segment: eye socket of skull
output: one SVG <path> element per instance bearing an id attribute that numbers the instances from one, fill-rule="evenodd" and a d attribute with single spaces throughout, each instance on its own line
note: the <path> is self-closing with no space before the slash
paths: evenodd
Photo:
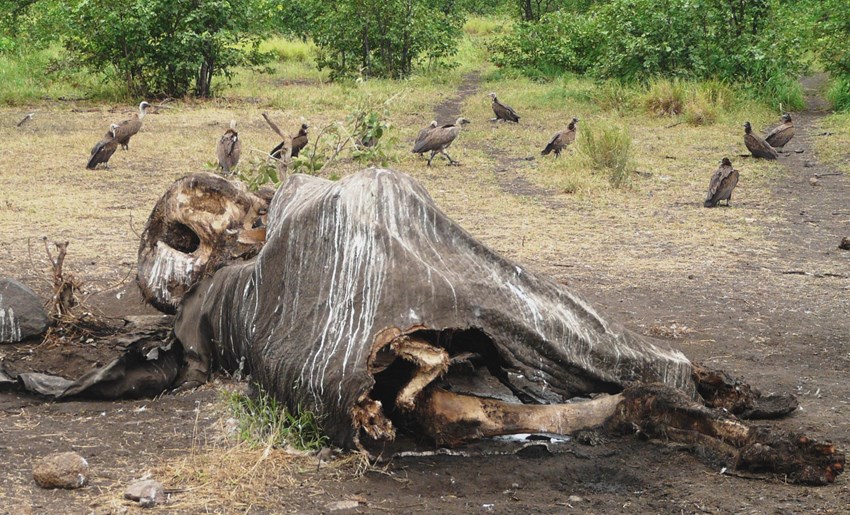
<path id="1" fill-rule="evenodd" d="M 206 173 L 195 173 L 177 180 L 158 201 L 147 221 L 139 246 L 137 280 L 144 299 L 158 309 L 167 313 L 174 313 L 183 295 L 192 285 L 224 264 L 235 259 L 247 259 L 257 254 L 265 239 L 265 229 L 255 226 L 256 221 L 264 217 L 275 190 L 265 188 L 256 194 L 247 190 L 243 183 L 229 181 L 217 175 Z"/>

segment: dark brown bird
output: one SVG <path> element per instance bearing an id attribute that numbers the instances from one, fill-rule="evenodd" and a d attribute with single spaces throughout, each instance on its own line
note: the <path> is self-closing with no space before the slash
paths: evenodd
<path id="1" fill-rule="evenodd" d="M 216 151 L 219 167 L 224 173 L 229 174 L 232 168 L 236 167 L 241 155 L 241 141 L 236 130 L 236 124 L 235 120 L 231 120 L 229 129 L 222 135 L 217 144 Z"/>
<path id="2" fill-rule="evenodd" d="M 112 124 L 103 139 L 101 140 L 92 148 L 90 158 L 86 167 L 88 169 L 95 169 L 97 165 L 103 163 L 107 169 L 108 167 L 108 161 L 117 149 L 118 143 L 115 137 L 115 132 L 118 126 L 117 124 Z"/>
<path id="3" fill-rule="evenodd" d="M 732 192 L 738 183 L 739 177 L 739 172 L 733 168 L 731 161 L 727 158 L 723 158 L 718 168 L 712 176 L 704 203 L 705 208 L 715 207 L 721 200 L 725 200 L 728 207 Z"/>
<path id="4" fill-rule="evenodd" d="M 577 118 L 573 118 L 567 128 L 560 131 L 554 135 L 541 153 L 543 155 L 548 155 L 549 153 L 554 151 L 556 158 L 559 157 L 562 150 L 575 141 L 577 128 L 576 125 L 579 121 Z"/>
<path id="5" fill-rule="evenodd" d="M 115 131 L 115 138 L 124 150 L 128 150 L 128 144 L 131 137 L 138 133 L 142 126 L 142 121 L 146 114 L 146 110 L 151 106 L 148 102 L 144 101 L 139 104 L 139 113 L 135 113 L 132 117 L 117 124 L 117 128 Z"/>
<path id="6" fill-rule="evenodd" d="M 744 123 L 745 132 L 744 141 L 746 146 L 753 156 L 753 157 L 762 158 L 770 160 L 774 160 L 778 158 L 778 154 L 774 148 L 758 135 L 753 133 L 750 122 L 748 121 Z"/>
<path id="7" fill-rule="evenodd" d="M 308 144 L 308 125 L 302 123 L 299 131 L 296 136 L 292 138 L 291 142 L 292 150 L 291 157 L 297 157 L 302 149 Z M 281 159 L 281 151 L 285 143 L 281 142 L 271 152 L 271 156 L 277 159 Z"/>
<path id="8" fill-rule="evenodd" d="M 412 150 L 413 153 L 420 154 L 431 151 L 431 155 L 428 160 L 427 165 L 430 166 L 432 160 L 438 152 L 443 155 L 449 160 L 449 165 L 455 165 L 459 164 L 450 157 L 446 150 L 458 136 L 462 125 L 470 123 L 467 119 L 461 117 L 453 124 L 449 124 L 434 128 L 427 132 L 423 139 L 417 141 Z"/>
<path id="9" fill-rule="evenodd" d="M 795 129 L 791 117 L 789 113 L 785 113 L 782 117 L 783 123 L 771 130 L 765 137 L 765 141 L 775 149 L 781 149 L 795 136 Z"/>
<path id="10" fill-rule="evenodd" d="M 494 91 L 488 94 L 492 98 L 492 102 L 491 106 L 496 116 L 495 121 L 499 121 L 499 120 L 519 123 L 520 118 L 513 108 L 510 107 L 499 102 Z"/>

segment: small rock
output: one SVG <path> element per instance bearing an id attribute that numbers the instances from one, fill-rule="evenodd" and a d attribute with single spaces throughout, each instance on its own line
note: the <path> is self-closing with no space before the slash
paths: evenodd
<path id="1" fill-rule="evenodd" d="M 804 149 L 796 149 L 794 152 L 798 154 L 800 154 L 804 153 Z"/>
<path id="2" fill-rule="evenodd" d="M 28 287 L 15 279 L 7 278 L 0 278 L 0 343 L 9 343 L 18 342 L 44 333 L 50 324 L 50 320 L 43 306 L 41 299 Z"/>
<path id="3" fill-rule="evenodd" d="M 809 180 L 810 185 L 813 186 L 817 186 L 819 181 L 818 180 L 816 177 L 810 177 Z"/>
<path id="4" fill-rule="evenodd" d="M 810 161 L 807 160 L 803 162 L 803 166 L 806 168 L 810 168 L 816 166 Z"/>
<path id="5" fill-rule="evenodd" d="M 124 493 L 124 498 L 130 500 L 138 502 L 141 507 L 146 508 L 152 507 L 165 502 L 166 498 L 163 485 L 156 481 L 151 479 L 138 481 L 130 485 Z"/>
<path id="6" fill-rule="evenodd" d="M 568 502 L 573 503 L 579 503 L 584 501 L 585 500 L 581 497 L 576 495 L 570 495 L 568 498 Z"/>
<path id="7" fill-rule="evenodd" d="M 345 500 L 343 501 L 338 501 L 329 503 L 326 505 L 326 509 L 331 512 L 338 511 L 353 509 L 358 508 L 360 503 L 355 500 Z"/>
<path id="8" fill-rule="evenodd" d="M 84 486 L 88 481 L 89 465 L 83 457 L 74 452 L 65 452 L 48 455 L 36 462 L 33 468 L 33 478 L 41 488 L 58 488 L 75 489 Z"/>
<path id="9" fill-rule="evenodd" d="M 844 250 L 850 250 L 850 237 L 843 237 L 841 241 L 838 248 Z"/>

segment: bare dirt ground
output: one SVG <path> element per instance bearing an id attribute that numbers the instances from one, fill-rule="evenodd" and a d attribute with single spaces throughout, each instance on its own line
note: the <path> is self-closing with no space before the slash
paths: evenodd
<path id="1" fill-rule="evenodd" d="M 570 258 L 569 235 L 554 236 L 566 257 L 561 261 L 542 258 L 530 264 L 566 283 L 612 317 L 642 333 L 669 338 L 692 359 L 729 372 L 768 392 L 792 392 L 799 396 L 801 408 L 794 416 L 770 424 L 832 441 L 847 450 L 850 441 L 850 252 L 836 249 L 841 237 L 850 236 L 850 180 L 818 162 L 813 143 L 820 133 L 816 82 L 804 84 L 812 89 L 810 109 L 794 116 L 797 133 L 780 160 L 788 172 L 771 184 L 770 202 L 758 206 L 765 216 L 745 221 L 767 236 L 767 249 L 740 239 L 708 268 L 670 242 L 665 248 L 684 264 L 677 271 L 631 270 L 617 263 L 617 256 L 631 240 L 624 237 L 623 248 L 611 247 L 608 267 L 585 268 Z M 850 487 L 845 474 L 832 486 L 815 488 L 785 484 L 781 479 L 753 480 L 725 474 L 681 448 L 628 437 L 592 447 L 569 442 L 558 455 L 403 458 L 356 476 L 303 459 L 294 461 L 286 476 L 260 483 L 261 487 L 230 502 L 210 502 L 204 511 L 190 501 L 202 488 L 174 493 L 172 504 L 156 509 L 178 512 L 324 512 L 332 501 L 358 500 L 362 511 L 469 513 L 847 513 L 850 508 Z M 39 398 L 11 393 L 0 394 L 0 513 L 77 513 L 125 511 L 130 505 L 119 499 L 124 485 L 150 471 L 162 471 L 175 460 L 217 449 L 223 432 L 218 391 L 227 378 L 197 390 L 138 401 L 45 403 Z M 73 375 L 114 355 L 115 349 L 96 349 L 82 340 L 59 345 L 20 344 L 0 347 L 0 357 L 13 366 Z M 88 458 L 94 472 L 90 486 L 78 491 L 43 491 L 30 478 L 32 462 L 48 452 L 75 450 Z M 490 172 L 504 191 L 540 202 L 540 217 L 523 223 L 544 224 L 565 208 L 550 192 L 527 181 L 510 161 L 496 159 Z M 133 288 L 123 285 L 120 299 L 114 290 L 88 300 L 109 315 L 152 314 L 136 298 Z M 452 118 L 466 96 L 478 90 L 470 79 L 457 96 L 436 109 L 441 122 Z M 702 209 L 697 199 L 684 205 L 658 205 L 657 217 L 674 217 L 678 209 Z M 161 478 L 169 488 L 186 484 L 187 478 L 175 474 Z M 32 271 L 21 265 L 3 272 L 27 278 Z M 238 481 L 221 483 L 222 493 L 240 489 Z M 195 484 L 209 485 L 216 477 L 195 477 Z M 739 204 L 733 196 L 732 208 L 717 208 L 732 216 Z M 809 182 L 817 174 L 817 186 Z"/>

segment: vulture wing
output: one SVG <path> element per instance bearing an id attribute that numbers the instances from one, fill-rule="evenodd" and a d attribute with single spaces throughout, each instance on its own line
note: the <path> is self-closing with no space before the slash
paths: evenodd
<path id="1" fill-rule="evenodd" d="M 520 118 L 514 110 L 514 109 L 508 106 L 503 104 L 497 100 L 493 100 L 492 107 L 498 119 L 510 121 L 518 123 Z"/>
<path id="2" fill-rule="evenodd" d="M 722 200 L 728 200 L 731 196 L 731 192 L 737 184 L 739 176 L 739 172 L 731 166 L 727 165 L 721 165 L 712 176 L 704 204 L 707 207 L 712 207 Z"/>
<path id="3" fill-rule="evenodd" d="M 107 163 L 117 148 L 118 144 L 116 140 L 112 136 L 109 132 L 108 136 L 100 141 L 92 148 L 91 155 L 86 167 L 88 169 L 95 169 L 96 166 L 101 163 Z"/>
<path id="4" fill-rule="evenodd" d="M 794 137 L 795 133 L 793 124 L 789 123 L 784 123 L 769 132 L 765 139 L 768 144 L 775 148 L 782 148 Z"/>
<path id="5" fill-rule="evenodd" d="M 762 158 L 770 160 L 774 160 L 778 158 L 778 154 L 775 149 L 760 137 L 752 133 L 745 134 L 745 145 L 754 157 Z"/>
<path id="6" fill-rule="evenodd" d="M 305 134 L 301 134 L 299 133 L 296 137 L 292 139 L 292 157 L 297 157 L 302 149 L 308 144 L 308 136 Z"/>
<path id="7" fill-rule="evenodd" d="M 460 128 L 452 124 L 448 124 L 434 129 L 429 132 L 422 141 L 418 141 L 414 147 L 413 153 L 422 153 L 430 151 L 438 151 L 447 148 L 454 140 L 457 136 Z"/>
<path id="8" fill-rule="evenodd" d="M 142 126 L 142 122 L 136 114 L 134 117 L 127 120 L 122 121 L 115 130 L 115 138 L 118 143 L 122 145 L 127 145 L 131 137 L 138 133 Z"/>
<path id="9" fill-rule="evenodd" d="M 547 155 L 554 150 L 559 147 L 559 140 L 561 137 L 563 131 L 559 131 L 553 136 L 546 146 L 542 152 L 542 155 Z"/>

